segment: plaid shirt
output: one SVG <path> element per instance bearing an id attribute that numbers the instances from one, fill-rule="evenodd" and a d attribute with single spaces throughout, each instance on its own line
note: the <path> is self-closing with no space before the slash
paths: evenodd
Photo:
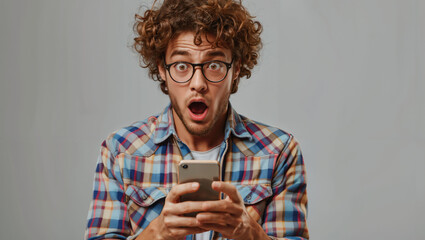
<path id="1" fill-rule="evenodd" d="M 170 105 L 162 113 L 119 130 L 110 135 L 102 144 L 95 175 L 93 196 L 88 215 L 88 221 L 85 236 L 88 240 L 105 238 L 126 239 L 134 239 L 161 213 L 166 195 L 178 180 L 177 175 L 178 163 L 183 159 L 194 159 L 189 148 L 179 140 L 175 130 Z M 291 135 L 281 130 L 255 122 L 238 114 L 230 107 L 225 130 L 225 138 L 220 148 L 220 163 L 222 171 L 222 181 L 234 184 L 237 188 L 251 217 L 257 221 L 272 239 L 309 239 L 306 221 L 307 203 L 305 169 L 302 155 L 298 144 Z M 213 233 L 213 239 L 225 239 L 218 233 Z M 192 239 L 192 236 L 187 236 L 186 240 Z"/>

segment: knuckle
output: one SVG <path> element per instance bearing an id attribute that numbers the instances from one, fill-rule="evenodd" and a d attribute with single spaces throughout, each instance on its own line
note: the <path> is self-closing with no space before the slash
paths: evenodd
<path id="1" fill-rule="evenodd" d="M 164 205 L 162 212 L 162 213 L 164 216 L 168 216 L 172 214 L 171 213 L 172 207 L 168 205 Z"/>
<path id="2" fill-rule="evenodd" d="M 230 208 L 229 203 L 224 204 L 222 205 L 222 209 L 227 212 Z"/>
<path id="3" fill-rule="evenodd" d="M 226 212 L 229 212 L 234 213 L 235 211 L 235 209 L 237 209 L 233 203 L 228 203 L 223 206 L 225 208 Z"/>
<path id="4" fill-rule="evenodd" d="M 229 222 L 229 219 L 231 219 L 231 215 L 229 214 L 224 214 L 220 216 L 219 222 L 225 225 Z"/>
<path id="5" fill-rule="evenodd" d="M 173 201 L 171 199 L 175 198 L 174 197 L 174 192 L 173 194 L 172 189 L 167 195 L 165 199 L 165 203 Z"/>
<path id="6" fill-rule="evenodd" d="M 236 207 L 236 214 L 238 215 L 242 215 L 244 211 L 243 208 L 238 207 L 237 209 Z"/>
<path id="7" fill-rule="evenodd" d="M 169 218 L 168 218 L 164 218 L 163 221 L 164 225 L 168 227 L 168 225 L 169 227 L 172 222 Z"/>
<path id="8" fill-rule="evenodd" d="M 164 205 L 162 212 L 164 215 L 168 214 L 169 211 L 169 207 L 166 205 Z"/>
<path id="9" fill-rule="evenodd" d="M 176 239 L 180 237 L 178 231 L 177 231 L 173 229 L 171 229 L 170 232 L 170 236 L 174 239 Z"/>

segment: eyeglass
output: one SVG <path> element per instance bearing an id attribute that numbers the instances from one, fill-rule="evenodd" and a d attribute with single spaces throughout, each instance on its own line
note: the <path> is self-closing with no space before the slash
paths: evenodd
<path id="1" fill-rule="evenodd" d="M 229 63 L 217 60 L 209 61 L 203 63 L 195 64 L 187 62 L 181 61 L 176 62 L 168 64 L 164 63 L 165 67 L 168 71 L 172 79 L 173 80 L 178 83 L 185 83 L 191 80 L 196 71 L 196 67 L 199 66 L 203 75 L 208 81 L 216 83 L 223 81 L 227 76 L 229 70 L 232 66 L 233 60 Z"/>

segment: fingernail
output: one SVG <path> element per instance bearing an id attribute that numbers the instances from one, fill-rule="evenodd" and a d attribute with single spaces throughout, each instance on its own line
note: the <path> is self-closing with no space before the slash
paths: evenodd
<path id="1" fill-rule="evenodd" d="M 192 188 L 196 189 L 197 187 L 198 189 L 199 184 L 197 182 L 193 182 L 195 183 L 192 183 Z"/>

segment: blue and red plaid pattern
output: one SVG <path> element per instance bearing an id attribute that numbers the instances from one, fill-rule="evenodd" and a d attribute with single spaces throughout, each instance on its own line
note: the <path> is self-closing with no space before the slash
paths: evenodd
<path id="1" fill-rule="evenodd" d="M 162 113 L 119 130 L 110 135 L 102 144 L 95 174 L 93 196 L 88 215 L 88 221 L 85 236 L 89 240 L 106 238 L 123 239 L 134 239 L 161 213 L 166 195 L 178 180 L 177 175 L 178 163 L 183 159 L 194 159 L 189 149 L 177 136 L 173 122 L 171 108 L 169 105 Z M 272 239 L 308 239 L 309 235 L 306 223 L 307 203 L 305 168 L 303 158 L 298 144 L 291 135 L 279 129 L 255 122 L 237 113 L 230 107 L 225 133 L 225 139 L 220 147 L 220 161 L 222 172 L 222 181 L 234 184 L 244 200 L 248 212 L 263 228 Z M 213 239 L 225 239 L 218 233 L 213 233 Z M 192 239 L 192 236 L 187 236 L 186 240 Z"/>

